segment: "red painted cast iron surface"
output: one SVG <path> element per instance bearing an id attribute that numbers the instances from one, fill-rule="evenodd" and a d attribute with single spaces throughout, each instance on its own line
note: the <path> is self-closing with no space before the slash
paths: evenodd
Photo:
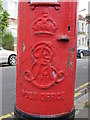
<path id="1" fill-rule="evenodd" d="M 19 6 L 18 27 L 18 39 L 17 46 L 18 44 L 17 51 L 17 73 L 16 104 L 17 108 L 29 114 L 40 115 L 59 115 L 67 113 L 72 111 L 74 107 L 74 95 L 75 79 L 76 63 L 76 59 L 77 37 L 77 29 L 76 25 L 77 17 L 77 2 L 63 2 L 61 1 L 57 3 L 31 3 L 33 4 L 26 2 L 19 2 Z"/>

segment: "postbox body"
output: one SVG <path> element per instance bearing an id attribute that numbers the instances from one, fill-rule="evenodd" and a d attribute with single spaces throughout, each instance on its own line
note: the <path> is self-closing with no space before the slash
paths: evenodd
<path id="1" fill-rule="evenodd" d="M 18 21 L 18 28 L 17 57 L 17 74 L 16 95 L 16 109 L 22 111 L 27 114 L 31 116 L 39 117 L 44 118 L 50 118 L 59 116 L 70 113 L 74 110 L 74 95 L 75 79 L 76 63 L 76 59 L 77 37 L 77 23 L 76 25 L 77 17 L 77 2 L 67 1 L 69 2 L 63 2 L 62 0 L 58 2 L 33 2 L 31 3 L 27 1 L 25 2 L 19 2 L 19 9 L 18 14 L 19 12 Z"/>

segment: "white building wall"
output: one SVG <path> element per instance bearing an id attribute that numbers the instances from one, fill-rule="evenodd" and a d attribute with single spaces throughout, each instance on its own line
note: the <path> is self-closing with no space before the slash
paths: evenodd
<path id="1" fill-rule="evenodd" d="M 86 44 L 85 35 L 79 35 L 78 38 L 78 46 L 88 46 Z M 80 43 L 79 44 L 79 42 L 80 42 Z"/>
<path id="2" fill-rule="evenodd" d="M 78 33 L 78 37 L 77 46 L 87 46 L 86 33 L 85 35 L 86 31 L 86 21 L 82 20 L 79 20 Z"/>
<path id="3" fill-rule="evenodd" d="M 18 7 L 18 0 L 3 0 L 3 9 L 4 7 L 5 11 L 6 9 L 9 14 L 9 18 L 17 19 L 17 15 Z"/>

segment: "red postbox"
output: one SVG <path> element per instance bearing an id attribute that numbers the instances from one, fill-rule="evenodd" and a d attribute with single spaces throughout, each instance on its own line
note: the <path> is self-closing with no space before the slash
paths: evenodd
<path id="1" fill-rule="evenodd" d="M 77 2 L 72 0 L 69 0 L 65 2 L 62 0 L 49 0 L 45 2 L 45 0 L 41 2 L 38 0 L 37 2 L 33 0 L 29 0 L 23 1 L 23 0 L 19 2 L 19 9 L 18 14 L 19 12 L 18 21 L 18 28 L 17 57 L 17 73 L 16 96 L 15 117 L 20 118 L 27 120 L 36 119 L 45 119 L 43 118 L 51 119 L 63 119 L 67 120 L 71 118 L 74 118 L 74 95 L 75 79 L 76 63 L 76 59 L 77 37 Z"/>

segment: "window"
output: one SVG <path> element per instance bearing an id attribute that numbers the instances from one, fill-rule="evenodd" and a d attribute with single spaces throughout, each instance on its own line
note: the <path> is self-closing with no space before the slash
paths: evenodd
<path id="1" fill-rule="evenodd" d="M 84 32 L 84 23 L 82 23 L 82 32 Z"/>
<path id="2" fill-rule="evenodd" d="M 78 30 L 80 33 L 80 21 L 78 24 Z"/>
<path id="3" fill-rule="evenodd" d="M 17 37 L 14 37 L 14 44 L 17 44 Z"/>
<path id="4" fill-rule="evenodd" d="M 82 45 L 84 45 L 84 38 L 82 38 Z"/>
<path id="5" fill-rule="evenodd" d="M 82 45 L 81 44 L 80 38 L 78 41 L 78 46 Z"/>
<path id="6" fill-rule="evenodd" d="M 88 31 L 90 37 L 90 24 L 88 24 Z"/>

